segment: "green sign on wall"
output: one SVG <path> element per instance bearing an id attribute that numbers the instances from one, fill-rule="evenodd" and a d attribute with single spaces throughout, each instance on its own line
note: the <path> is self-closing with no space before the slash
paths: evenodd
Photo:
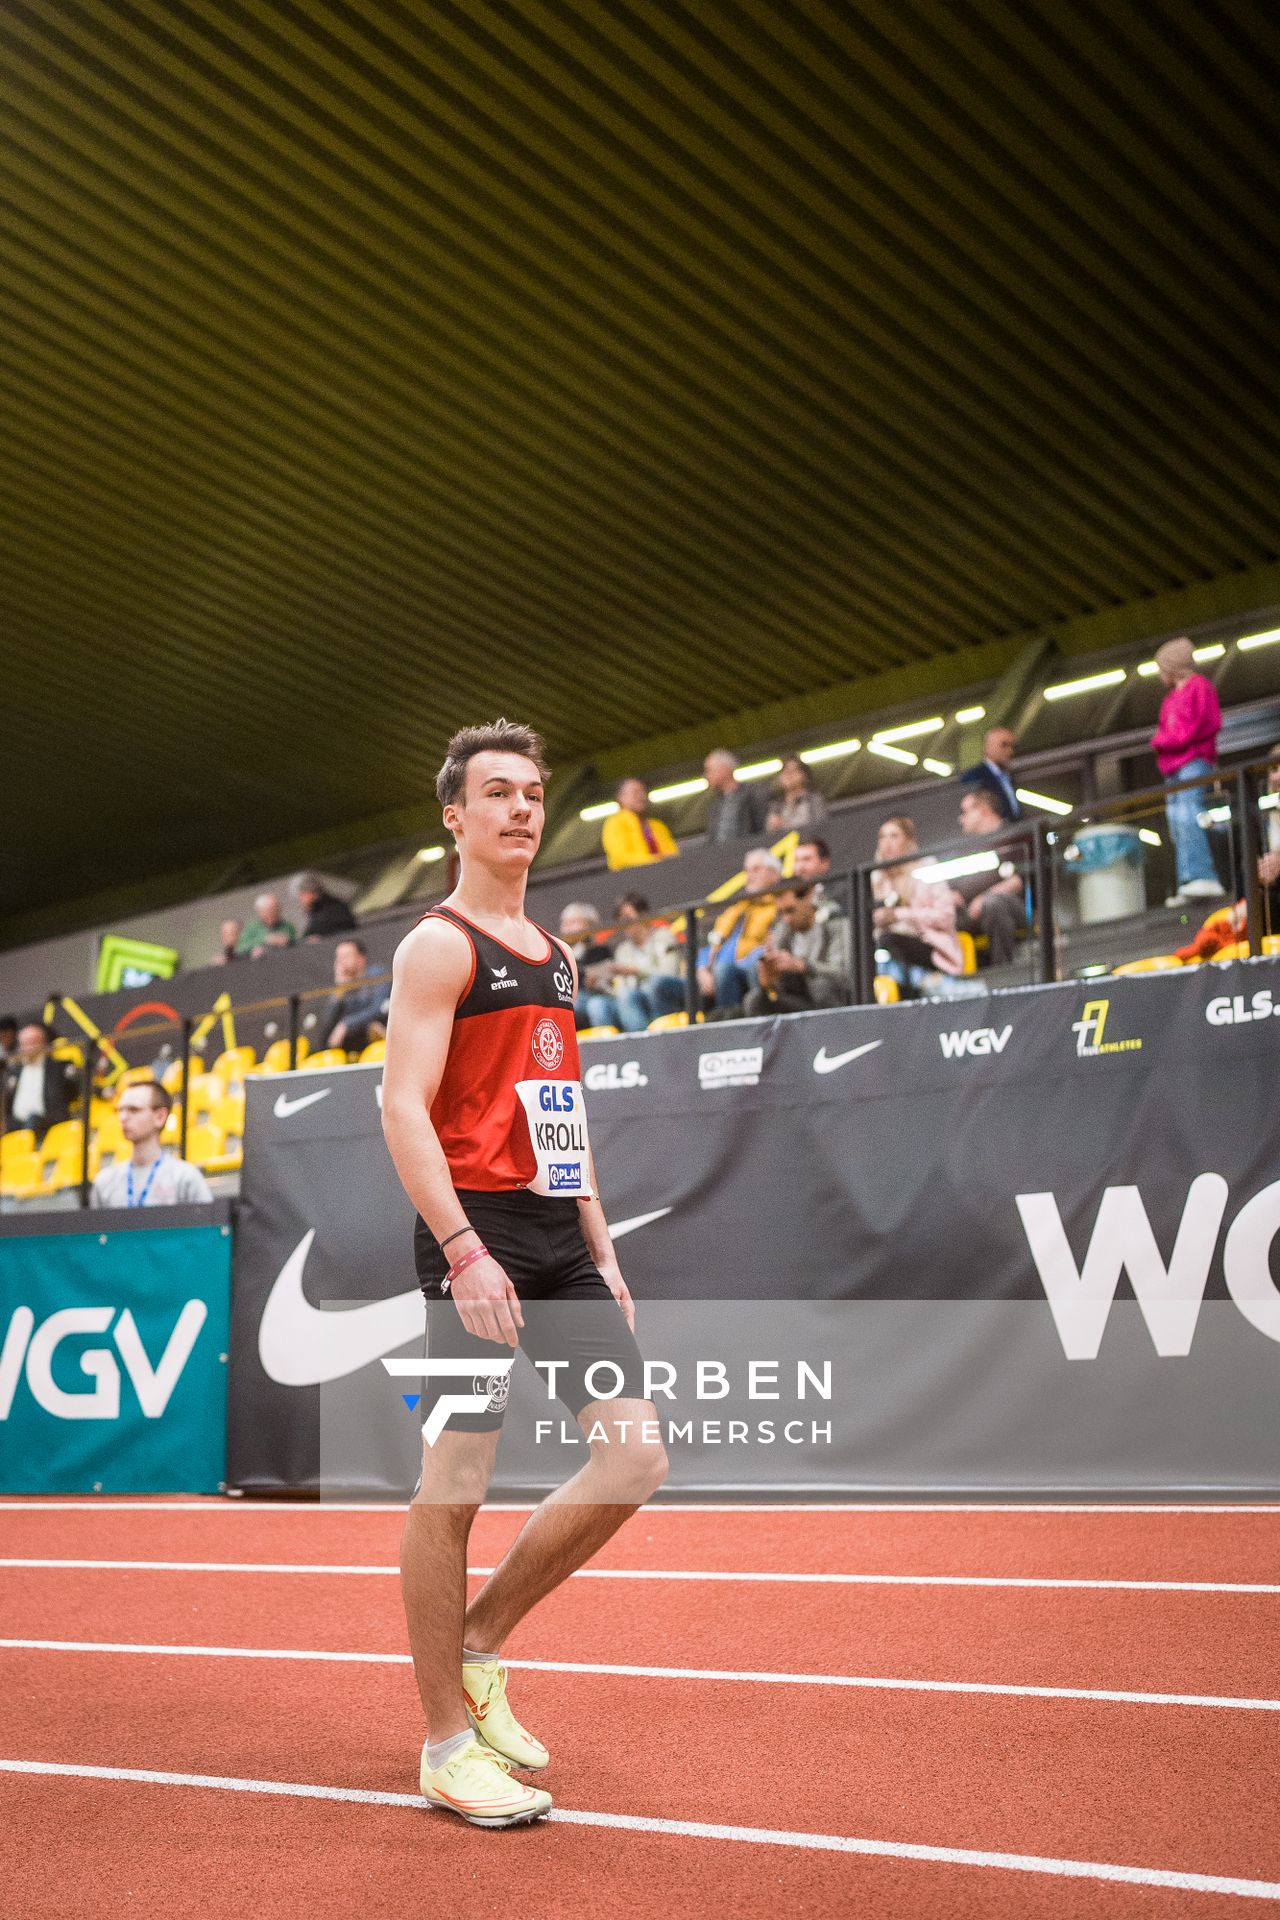
<path id="1" fill-rule="evenodd" d="M 0 1239 L 0 1490 L 7 1493 L 216 1492 L 224 1480 L 231 1253 L 230 1227 L 212 1225 L 111 1232 L 90 1231 Z"/>

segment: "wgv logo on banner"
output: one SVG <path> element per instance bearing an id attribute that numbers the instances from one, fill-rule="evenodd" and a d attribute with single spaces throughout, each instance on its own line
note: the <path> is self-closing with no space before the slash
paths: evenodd
<path id="1" fill-rule="evenodd" d="M 1192 1181 L 1168 1262 L 1164 1259 L 1137 1186 L 1106 1187 L 1081 1266 L 1076 1263 L 1053 1193 L 1018 1194 L 1016 1206 L 1067 1358 L 1096 1359 L 1122 1273 L 1127 1273 L 1157 1353 L 1164 1357 L 1185 1357 L 1190 1351 L 1229 1198 L 1228 1182 L 1220 1175 L 1206 1172 Z M 1280 1227 L 1280 1185 L 1279 1181 L 1260 1190 L 1239 1211 L 1226 1232 L 1222 1256 L 1227 1291 L 1245 1320 L 1266 1337 L 1280 1342 L 1280 1291 L 1271 1277 L 1270 1249 Z"/>
<path id="2" fill-rule="evenodd" d="M 192 1298 L 184 1304 L 162 1353 L 154 1366 L 144 1348 L 132 1311 L 111 1306 L 68 1308 L 54 1312 L 37 1327 L 33 1309 L 21 1304 L 12 1313 L 0 1352 L 0 1420 L 8 1420 L 25 1361 L 26 1385 L 43 1411 L 58 1419 L 116 1420 L 120 1417 L 121 1371 L 116 1358 L 118 1352 L 145 1419 L 159 1419 L 163 1415 L 207 1317 L 206 1303 Z M 78 1353 L 78 1375 L 91 1384 L 66 1387 L 55 1378 L 55 1357 L 61 1344 L 75 1336 L 104 1335 L 111 1327 L 114 1347 L 101 1345 L 85 1348 Z"/>

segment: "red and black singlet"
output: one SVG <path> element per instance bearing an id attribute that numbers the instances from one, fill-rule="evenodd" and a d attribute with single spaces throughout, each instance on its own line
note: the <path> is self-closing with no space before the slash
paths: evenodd
<path id="1" fill-rule="evenodd" d="M 471 977 L 456 1007 L 450 1046 L 431 1114 L 456 1189 L 495 1191 L 526 1189 L 549 1196 L 579 1197 L 590 1192 L 571 966 L 562 945 L 530 921 L 547 945 L 546 957 L 538 961 L 516 952 L 450 906 L 438 906 L 422 917 L 444 919 L 465 933 L 472 947 Z"/>

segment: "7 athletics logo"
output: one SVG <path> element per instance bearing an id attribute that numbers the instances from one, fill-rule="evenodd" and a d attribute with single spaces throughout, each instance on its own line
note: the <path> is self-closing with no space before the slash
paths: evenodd
<path id="1" fill-rule="evenodd" d="M 1133 1038 L 1104 1041 L 1103 1037 L 1110 1008 L 1110 999 L 1099 999 L 1086 1002 L 1080 1020 L 1072 1023 L 1072 1029 L 1077 1035 L 1076 1053 L 1078 1058 L 1094 1058 L 1102 1055 L 1141 1050 L 1143 1043 L 1142 1038 Z"/>

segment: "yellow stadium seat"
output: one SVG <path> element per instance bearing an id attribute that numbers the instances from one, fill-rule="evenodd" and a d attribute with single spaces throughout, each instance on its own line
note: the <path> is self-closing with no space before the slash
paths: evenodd
<path id="1" fill-rule="evenodd" d="M 14 1151 L 6 1154 L 0 1162 L 0 1194 L 11 1199 L 28 1199 L 40 1191 L 40 1172 L 41 1166 L 39 1154 L 32 1148 L 24 1151 Z"/>
<path id="2" fill-rule="evenodd" d="M 616 1036 L 621 1030 L 612 1025 L 599 1025 L 579 1030 L 577 1036 L 579 1043 L 603 1038 Z"/>
<path id="3" fill-rule="evenodd" d="M 224 1136 L 222 1128 L 211 1123 L 189 1127 L 186 1145 L 186 1160 L 206 1171 L 210 1163 L 217 1160 L 224 1153 Z"/>
<path id="4" fill-rule="evenodd" d="M 900 999 L 900 991 L 898 983 L 892 976 L 876 975 L 873 981 L 873 991 L 876 1002 L 883 1005 L 897 1003 Z"/>
<path id="5" fill-rule="evenodd" d="M 688 1015 L 686 1011 L 680 1010 L 657 1017 L 649 1023 L 647 1031 L 652 1033 L 671 1030 L 688 1026 Z"/>
<path id="6" fill-rule="evenodd" d="M 182 1061 L 174 1060 L 169 1065 L 162 1076 L 161 1083 L 167 1091 L 175 1095 L 180 1092 L 182 1083 Z M 201 1056 L 193 1055 L 189 1057 L 188 1079 L 193 1080 L 205 1071 Z"/>
<path id="7" fill-rule="evenodd" d="M 242 1046 L 225 1050 L 214 1062 L 211 1071 L 220 1078 L 228 1089 L 234 1086 L 242 1088 L 245 1074 L 255 1064 L 256 1054 L 252 1046 Z"/>
<path id="8" fill-rule="evenodd" d="M 1223 947 L 1210 957 L 1215 962 L 1220 962 L 1250 957 L 1250 945 L 1247 939 Z"/>
<path id="9" fill-rule="evenodd" d="M 975 974 L 977 970 L 977 951 L 974 937 L 969 931 L 957 930 L 957 938 L 962 956 L 962 974 L 967 975 Z"/>
<path id="10" fill-rule="evenodd" d="M 385 1040 L 374 1040 L 366 1045 L 359 1055 L 360 1062 L 365 1064 L 382 1062 L 385 1058 L 386 1044 Z"/>
<path id="11" fill-rule="evenodd" d="M 1280 955 L 1280 934 L 1270 934 L 1263 936 L 1261 943 L 1261 951 L 1263 955 L 1275 956 Z"/>
<path id="12" fill-rule="evenodd" d="M 1184 964 L 1176 954 L 1164 954 L 1144 957 L 1112 968 L 1113 975 L 1119 976 L 1175 969 L 1180 967 Z"/>
<path id="13" fill-rule="evenodd" d="M 60 1158 L 73 1153 L 78 1156 L 81 1150 L 82 1137 L 81 1126 L 79 1120 L 69 1120 L 50 1127 L 46 1133 L 39 1149 L 42 1161 Z"/>
<path id="14" fill-rule="evenodd" d="M 233 1138 L 238 1143 L 243 1139 L 245 1104 L 243 1095 L 225 1094 L 218 1102 L 212 1114 L 212 1122 L 220 1128 L 228 1141 Z"/>
<path id="15" fill-rule="evenodd" d="M 38 1175 L 37 1191 L 43 1193 L 57 1192 L 79 1184 L 82 1172 L 81 1152 L 78 1142 L 65 1141 L 50 1151 L 47 1137 L 37 1153 Z M 50 1129 L 51 1135 L 59 1129 Z"/>
<path id="16" fill-rule="evenodd" d="M 337 1048 L 328 1048 L 320 1050 L 309 1056 L 307 1063 L 308 1068 L 332 1067 L 349 1064 L 348 1057 L 344 1050 Z"/>
<path id="17" fill-rule="evenodd" d="M 34 1151 L 35 1145 L 34 1133 L 31 1128 L 13 1129 L 0 1137 L 0 1164 Z"/>
<path id="18" fill-rule="evenodd" d="M 256 1071 L 261 1072 L 276 1073 L 290 1070 L 288 1037 L 272 1042 L 263 1055 L 262 1061 Z M 301 1066 L 310 1052 L 309 1043 L 304 1036 L 300 1035 L 297 1042 L 296 1065 Z"/>

